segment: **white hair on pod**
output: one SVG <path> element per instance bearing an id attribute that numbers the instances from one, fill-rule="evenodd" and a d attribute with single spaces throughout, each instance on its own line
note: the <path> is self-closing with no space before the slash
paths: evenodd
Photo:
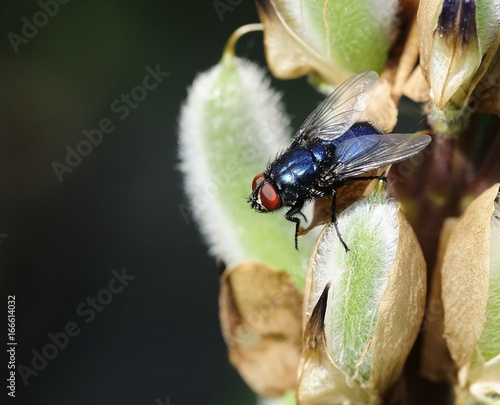
<path id="1" fill-rule="evenodd" d="M 212 254 L 220 258 L 230 265 L 246 258 L 243 247 L 238 244 L 238 235 L 243 225 L 230 221 L 221 197 L 225 191 L 231 192 L 238 186 L 233 183 L 244 180 L 249 194 L 252 177 L 245 177 L 249 167 L 255 168 L 255 172 L 248 176 L 253 176 L 263 169 L 269 157 L 274 156 L 283 145 L 289 142 L 289 120 L 285 114 L 281 101 L 281 95 L 270 88 L 270 81 L 263 69 L 248 61 L 235 59 L 231 68 L 225 67 L 223 61 L 206 72 L 198 75 L 189 91 L 187 99 L 182 107 L 179 122 L 179 144 L 180 166 L 185 178 L 185 188 L 190 204 L 190 212 L 198 224 Z M 207 134 L 216 135 L 217 141 L 226 146 L 231 145 L 231 156 L 218 153 L 215 147 L 207 144 Z M 212 113 L 215 104 L 224 113 L 218 114 Z M 216 171 L 210 166 L 215 160 L 220 169 Z M 246 204 L 245 195 L 235 196 Z M 229 69 L 234 69 L 232 77 L 227 73 Z"/>
<path id="2" fill-rule="evenodd" d="M 352 377 L 365 376 L 369 375 L 371 363 L 371 354 L 367 348 L 374 333 L 379 304 L 387 285 L 387 278 L 395 260 L 399 236 L 399 226 L 396 203 L 389 199 L 375 202 L 372 198 L 366 198 L 353 204 L 339 215 L 338 228 L 345 242 L 351 250 L 347 253 L 340 242 L 333 225 L 329 225 L 318 247 L 317 255 L 313 267 L 316 290 L 314 294 L 313 303 L 317 301 L 327 283 L 331 283 L 325 319 L 325 335 L 327 339 L 329 352 L 336 364 Z"/>

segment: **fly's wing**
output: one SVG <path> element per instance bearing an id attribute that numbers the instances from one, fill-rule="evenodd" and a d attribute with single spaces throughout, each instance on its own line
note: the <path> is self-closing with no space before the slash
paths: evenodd
<path id="1" fill-rule="evenodd" d="M 325 179 L 336 180 L 355 176 L 405 160 L 421 151 L 430 143 L 431 139 L 430 135 L 414 134 L 372 134 L 358 137 L 347 140 L 339 145 L 335 152 L 336 164 L 330 169 L 325 172 Z"/>
<path id="2" fill-rule="evenodd" d="M 378 78 L 377 72 L 369 71 L 354 76 L 350 78 L 337 87 L 308 117 L 297 132 L 292 142 L 291 147 L 301 146 L 319 139 L 332 141 L 346 132 L 361 116 L 367 107 L 375 91 Z"/>

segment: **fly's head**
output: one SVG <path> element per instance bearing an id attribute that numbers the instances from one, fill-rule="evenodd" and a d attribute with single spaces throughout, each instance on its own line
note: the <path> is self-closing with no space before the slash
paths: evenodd
<path id="1" fill-rule="evenodd" d="M 277 190 L 270 180 L 261 172 L 254 177 L 252 184 L 252 193 L 248 199 L 248 201 L 251 205 L 252 208 L 259 212 L 267 212 L 276 210 L 281 207 L 281 200 Z"/>

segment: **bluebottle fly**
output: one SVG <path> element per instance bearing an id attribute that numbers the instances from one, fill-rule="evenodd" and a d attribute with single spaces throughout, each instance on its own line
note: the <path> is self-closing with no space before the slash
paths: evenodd
<path id="1" fill-rule="evenodd" d="M 284 218 L 295 223 L 295 245 L 297 249 L 297 239 L 300 223 L 299 215 L 303 216 L 301 210 L 306 202 L 324 196 L 332 196 L 331 220 L 345 249 L 349 250 L 338 230 L 336 218 L 336 189 L 354 181 L 381 178 L 383 176 L 359 176 L 366 173 L 404 160 L 416 154 L 427 146 L 432 138 L 427 134 L 385 134 L 370 122 L 362 121 L 362 117 L 375 91 L 379 76 L 374 72 L 365 72 L 352 77 L 336 88 L 308 117 L 294 136 L 290 145 L 268 164 L 264 172 L 256 175 L 252 183 L 252 193 L 248 199 L 250 206 L 259 212 L 270 212 L 289 206 Z"/>

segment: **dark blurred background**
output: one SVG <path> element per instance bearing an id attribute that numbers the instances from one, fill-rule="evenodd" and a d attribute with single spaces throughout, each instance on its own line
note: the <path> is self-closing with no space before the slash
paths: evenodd
<path id="1" fill-rule="evenodd" d="M 178 404 L 255 404 L 255 398 L 229 364 L 219 326 L 217 310 L 218 270 L 214 260 L 208 256 L 195 224 L 187 224 L 178 207 L 185 202 L 177 166 L 177 114 L 195 74 L 217 64 L 227 37 L 238 27 L 258 20 L 253 0 L 191 2 L 156 0 L 126 2 L 63 0 L 3 1 L 0 6 L 1 33 L 0 60 L 0 226 L 1 300 L 4 313 L 3 350 L 7 347 L 7 295 L 16 295 L 16 362 L 23 367 L 23 376 L 17 374 L 15 399 L 10 398 L 4 379 L 0 403 L 39 404 Z M 274 84 L 287 93 L 287 107 L 296 127 L 320 97 L 302 80 Z M 143 94 L 140 89 L 134 94 L 144 99 L 132 108 L 120 99 L 142 84 L 148 67 L 170 73 L 156 88 Z M 238 45 L 238 54 L 264 64 L 261 33 L 245 36 Z M 96 129 L 103 120 L 108 126 L 101 143 L 89 150 L 82 131 Z M 136 277 L 118 292 L 107 292 L 121 284 L 108 284 L 124 267 L 126 275 Z M 69 150 L 79 148 L 86 156 L 68 166 L 65 161 Z M 6 356 L 1 375 L 8 377 Z M 108 305 L 91 304 L 96 297 Z M 52 358 L 44 363 L 39 354 Z"/>

